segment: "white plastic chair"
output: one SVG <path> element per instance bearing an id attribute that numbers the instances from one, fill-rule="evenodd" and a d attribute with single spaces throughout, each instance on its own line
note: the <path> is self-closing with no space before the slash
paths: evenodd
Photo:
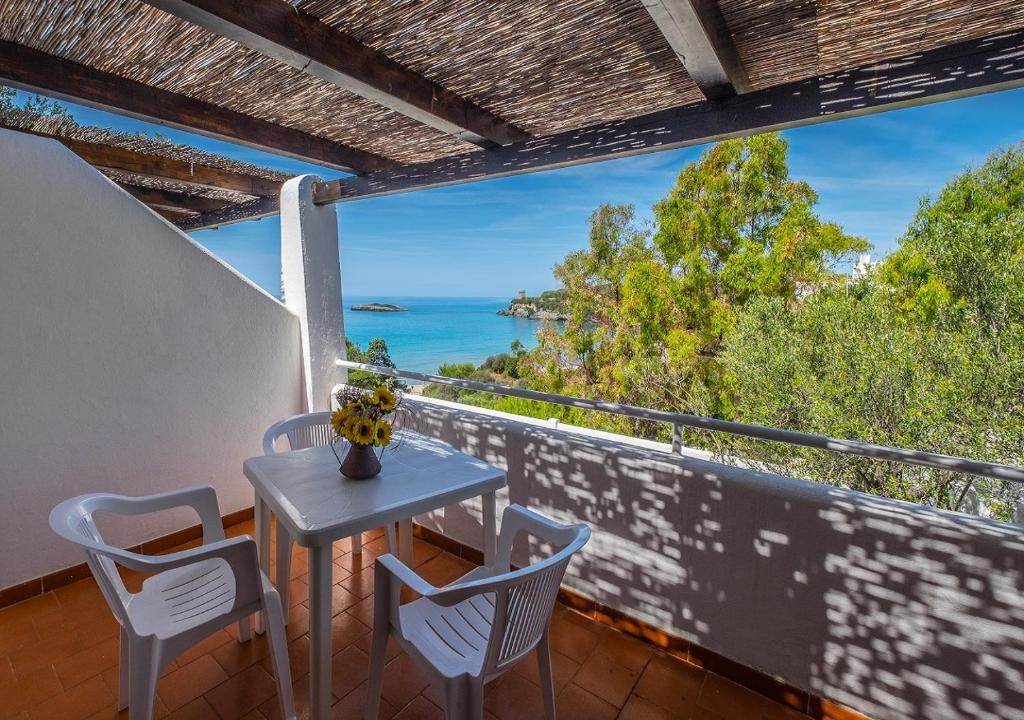
<path id="1" fill-rule="evenodd" d="M 263 447 L 265 456 L 275 454 L 277 441 L 282 437 L 287 437 L 289 451 L 330 445 L 334 437 L 330 422 L 331 412 L 318 412 L 293 416 L 275 423 L 264 432 Z M 292 538 L 278 522 L 276 536 L 276 573 L 277 587 L 283 603 L 287 608 L 289 590 Z M 397 547 L 394 526 L 387 528 L 389 552 L 395 552 Z M 361 553 L 362 544 L 361 534 L 350 537 L 352 552 L 357 555 Z"/>
<path id="2" fill-rule="evenodd" d="M 590 529 L 584 524 L 562 525 L 518 505 L 508 505 L 503 515 L 494 565 L 476 568 L 458 580 L 440 589 L 429 584 L 393 555 L 382 556 L 376 561 L 374 622 L 365 720 L 377 720 L 388 637 L 393 633 L 404 650 L 418 662 L 444 701 L 447 720 L 478 719 L 483 717 L 483 686 L 508 670 L 532 650 L 537 648 L 546 719 L 555 720 L 554 690 L 549 651 L 549 624 L 559 587 L 571 557 L 589 541 Z M 513 543 L 520 532 L 525 532 L 560 550 L 539 563 L 516 571 L 509 571 Z M 408 604 L 400 605 L 402 584 L 423 597 Z"/>
<path id="3" fill-rule="evenodd" d="M 154 696 L 161 670 L 168 662 L 216 630 L 238 621 L 241 641 L 251 639 L 250 617 L 261 611 L 267 626 L 282 715 L 287 719 L 295 716 L 282 608 L 277 592 L 258 566 L 256 543 L 247 535 L 226 540 L 214 489 L 209 485 L 142 497 L 131 497 L 109 494 L 88 494 L 66 500 L 50 511 L 50 526 L 58 535 L 84 548 L 90 570 L 121 627 L 118 710 L 129 709 L 129 720 L 152 720 Z M 108 545 L 103 540 L 92 515 L 100 511 L 123 515 L 138 515 L 178 507 L 192 507 L 202 522 L 203 545 L 163 556 L 148 556 Z M 152 575 L 144 580 L 139 593 L 129 593 L 118 572 L 117 566 Z"/>

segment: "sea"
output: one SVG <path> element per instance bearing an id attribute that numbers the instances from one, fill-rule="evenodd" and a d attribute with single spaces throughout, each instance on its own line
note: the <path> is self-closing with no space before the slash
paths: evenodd
<path id="1" fill-rule="evenodd" d="M 346 336 L 364 349 L 372 339 L 379 338 L 386 340 L 392 359 L 398 368 L 435 374 L 441 364 L 470 362 L 477 366 L 489 356 L 508 351 L 512 341 L 519 340 L 528 348 L 536 346 L 536 333 L 543 324 L 539 321 L 498 316 L 497 310 L 509 306 L 509 297 L 438 297 L 344 296 L 344 319 Z M 406 308 L 406 312 L 390 312 L 351 311 L 350 306 L 373 302 L 394 304 Z"/>

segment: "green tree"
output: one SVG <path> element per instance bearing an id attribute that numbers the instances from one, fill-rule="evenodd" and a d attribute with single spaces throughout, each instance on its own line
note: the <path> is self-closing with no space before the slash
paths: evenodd
<path id="1" fill-rule="evenodd" d="M 682 170 L 672 191 L 654 207 L 654 234 L 637 224 L 632 207 L 603 205 L 591 217 L 589 248 L 571 255 L 554 269 L 565 290 L 565 307 L 569 315 L 563 331 L 544 330 L 527 376 L 533 386 L 648 407 L 730 416 L 733 391 L 718 359 L 726 339 L 748 302 L 755 297 L 777 297 L 790 306 L 804 289 L 833 281 L 835 264 L 868 247 L 867 243 L 818 218 L 813 209 L 818 198 L 809 184 L 789 178 L 786 142 L 777 133 L 720 142 Z M 611 426 L 622 431 L 652 435 L 660 428 L 617 418 Z"/>
<path id="2" fill-rule="evenodd" d="M 395 369 L 396 366 L 391 357 L 386 342 L 383 338 L 376 338 L 370 342 L 365 351 L 361 350 L 358 345 L 350 340 L 346 339 L 346 356 L 348 360 L 377 366 Z M 382 386 L 392 390 L 398 389 L 403 390 L 407 386 L 398 379 L 363 370 L 349 370 L 348 384 L 357 387 L 372 389 Z"/>
<path id="3" fill-rule="evenodd" d="M 934 200 L 926 198 L 897 248 L 876 274 L 860 282 L 826 288 L 791 307 L 771 297 L 752 302 L 730 338 L 723 359 L 736 389 L 736 416 L 744 421 L 1014 464 L 1024 461 L 1024 193 L 1024 154 L 1014 149 L 998 153 L 982 166 L 951 181 Z M 747 440 L 718 438 L 720 452 L 759 461 L 778 471 L 950 509 L 964 509 L 968 491 L 975 488 L 987 514 L 1009 520 L 1022 490 L 1013 484 Z"/>

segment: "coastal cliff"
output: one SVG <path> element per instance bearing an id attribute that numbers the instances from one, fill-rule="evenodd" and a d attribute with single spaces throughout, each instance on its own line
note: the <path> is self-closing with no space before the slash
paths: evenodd
<path id="1" fill-rule="evenodd" d="M 565 311 L 563 305 L 565 290 L 552 290 L 543 292 L 540 296 L 527 296 L 521 292 L 519 296 L 511 301 L 508 307 L 498 310 L 497 314 L 503 316 L 545 321 L 564 321 L 568 319 L 568 315 Z"/>

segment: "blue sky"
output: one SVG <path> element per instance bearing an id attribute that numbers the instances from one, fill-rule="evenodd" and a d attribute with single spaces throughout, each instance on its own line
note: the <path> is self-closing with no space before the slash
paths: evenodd
<path id="1" fill-rule="evenodd" d="M 533 293 L 555 286 L 550 269 L 566 255 L 587 243 L 587 217 L 601 202 L 634 203 L 641 218 L 651 218 L 651 206 L 668 192 L 682 166 L 700 156 L 702 146 L 458 186 L 338 204 L 344 292 L 350 296 L 511 296 L 518 288 Z M 967 166 L 980 164 L 991 151 L 1024 140 L 1024 89 L 1005 92 L 789 130 L 791 175 L 809 181 L 820 194 L 819 215 L 872 242 L 875 257 L 890 253 L 923 195 L 933 193 Z M 199 242 L 273 294 L 279 291 L 279 223 L 276 217 L 193 234 Z M 78 106 L 71 108 L 79 122 L 133 131 L 158 130 L 174 140 L 289 172 L 315 172 L 328 179 L 339 173 L 225 143 Z"/>

